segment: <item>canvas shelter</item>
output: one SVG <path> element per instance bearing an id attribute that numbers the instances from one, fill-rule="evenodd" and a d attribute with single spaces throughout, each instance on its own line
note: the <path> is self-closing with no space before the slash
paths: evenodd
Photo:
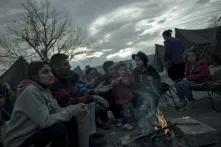
<path id="1" fill-rule="evenodd" d="M 0 82 L 5 83 L 3 82 L 7 82 L 12 88 L 16 88 L 16 87 L 20 81 L 26 78 L 26 73 L 28 65 L 27 61 L 22 57 L 19 57 L 9 68 L 9 69 L 4 72 L 0 77 Z"/>

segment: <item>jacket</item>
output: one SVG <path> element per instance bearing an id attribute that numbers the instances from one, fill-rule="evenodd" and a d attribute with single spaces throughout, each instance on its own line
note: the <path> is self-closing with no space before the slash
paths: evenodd
<path id="1" fill-rule="evenodd" d="M 3 130 L 3 142 L 5 147 L 16 147 L 22 144 L 25 140 L 33 135 L 41 129 L 51 126 L 56 123 L 70 120 L 74 114 L 75 110 L 75 106 L 72 105 L 66 108 L 62 108 L 58 105 L 56 100 L 54 99 L 49 91 L 43 88 L 39 84 L 32 82 L 26 82 L 23 86 L 18 89 L 18 96 L 16 100 L 12 114 L 11 119 L 4 124 Z"/>
<path id="2" fill-rule="evenodd" d="M 185 69 L 185 77 L 188 79 L 186 80 L 201 82 L 207 82 L 212 79 L 209 69 L 208 62 L 206 59 L 201 59 L 203 60 L 200 60 L 194 64 L 186 64 Z"/>

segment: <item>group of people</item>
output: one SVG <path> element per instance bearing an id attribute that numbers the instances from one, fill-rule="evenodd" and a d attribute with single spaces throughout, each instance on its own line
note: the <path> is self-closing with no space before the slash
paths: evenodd
<path id="1" fill-rule="evenodd" d="M 98 72 L 96 68 L 91 67 L 85 68 L 85 81 L 80 80 L 79 75 L 70 70 L 71 68 L 68 60 L 68 56 L 64 54 L 54 54 L 51 58 L 49 63 L 41 61 L 31 62 L 28 67 L 28 72 L 27 79 L 20 82 L 17 88 L 17 94 L 10 120 L 5 123 L 3 129 L 3 142 L 5 147 L 28 147 L 32 145 L 41 147 L 49 145 L 52 147 L 96 147 L 104 145 L 106 143 L 101 141 L 104 135 L 96 132 L 96 127 L 107 127 L 110 122 L 110 118 L 109 113 L 113 113 L 117 126 L 121 126 L 126 129 L 131 130 L 144 117 L 151 119 L 154 117 L 157 110 L 159 101 L 163 88 L 160 75 L 154 67 L 150 65 L 147 55 L 141 51 L 132 55 L 133 67 L 129 68 L 122 61 L 116 64 L 112 61 L 106 61 L 103 65 L 104 75 Z M 165 55 L 166 67 L 169 76 L 175 83 L 178 95 L 180 99 L 181 109 L 186 109 L 189 104 L 194 104 L 195 100 L 192 95 L 191 88 L 191 84 L 210 81 L 211 77 L 208 66 L 208 61 L 205 59 L 199 59 L 193 50 L 188 50 L 184 51 L 184 48 L 179 40 L 177 40 L 171 36 L 171 31 L 167 30 L 163 34 L 165 41 Z M 141 106 L 146 106 L 145 116 L 138 116 Z"/>

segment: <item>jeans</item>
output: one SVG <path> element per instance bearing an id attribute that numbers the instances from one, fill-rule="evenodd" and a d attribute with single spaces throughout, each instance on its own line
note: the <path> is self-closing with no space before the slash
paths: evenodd
<path id="1" fill-rule="evenodd" d="M 181 103 L 185 102 L 186 101 L 185 98 L 189 100 L 190 101 L 194 101 L 191 88 L 191 84 L 192 85 L 197 83 L 193 81 L 183 80 L 181 81 L 180 81 L 175 84 L 177 92 L 177 94 L 179 98 Z"/>
<path id="2" fill-rule="evenodd" d="M 65 126 L 64 127 L 63 123 L 58 123 L 46 128 L 42 129 L 38 132 L 32 136 L 25 140 L 26 141 L 19 146 L 22 147 L 30 147 L 31 145 L 35 145 L 37 147 L 44 147 L 48 144 L 51 143 L 51 147 L 67 147 L 68 143 L 67 134 Z"/>

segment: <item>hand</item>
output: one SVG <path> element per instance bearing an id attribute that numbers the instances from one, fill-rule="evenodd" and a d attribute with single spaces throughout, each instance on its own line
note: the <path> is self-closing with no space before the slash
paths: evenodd
<path id="1" fill-rule="evenodd" d="M 95 92 L 107 92 L 112 89 L 112 86 L 110 85 L 103 85 L 104 82 L 102 82 L 102 83 L 98 85 L 95 89 Z"/>
<path id="2" fill-rule="evenodd" d="M 76 116 L 78 116 L 82 117 L 88 114 L 89 112 L 88 113 L 88 108 L 86 104 L 80 103 L 75 105 L 75 108 L 76 112 L 75 110 Z"/>
<path id="3" fill-rule="evenodd" d="M 100 103 L 106 107 L 107 109 L 110 105 L 107 100 L 102 97 L 101 97 L 97 95 L 93 95 L 94 100 L 99 103 Z"/>

